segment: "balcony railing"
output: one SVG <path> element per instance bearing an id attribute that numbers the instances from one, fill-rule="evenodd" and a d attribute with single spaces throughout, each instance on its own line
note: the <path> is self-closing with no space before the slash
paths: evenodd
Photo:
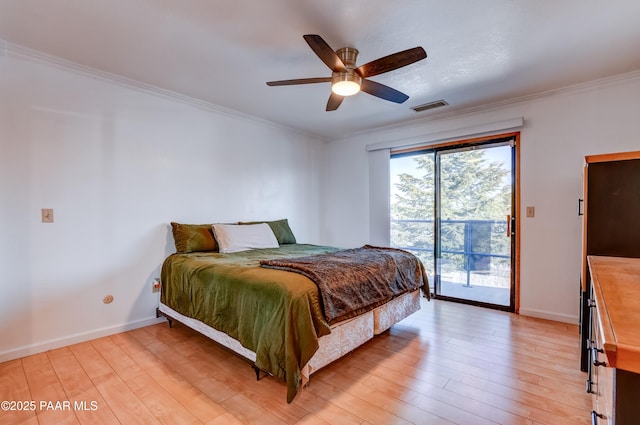
<path id="1" fill-rule="evenodd" d="M 440 269 L 451 263 L 449 268 L 454 267 L 456 271 L 466 271 L 466 281 L 465 286 L 470 286 L 472 272 L 489 274 L 494 269 L 505 264 L 510 257 L 510 241 L 507 235 L 507 220 L 440 220 L 440 226 L 441 244 L 439 254 L 439 263 Z M 435 252 L 434 237 L 434 220 L 391 220 L 392 246 L 414 252 L 425 261 L 432 260 Z M 397 238 L 405 240 L 414 239 L 414 243 L 403 243 L 399 240 L 394 240 L 394 234 L 398 235 L 402 232 L 411 234 L 413 238 Z M 433 269 L 432 265 L 424 264 L 429 269 Z"/>

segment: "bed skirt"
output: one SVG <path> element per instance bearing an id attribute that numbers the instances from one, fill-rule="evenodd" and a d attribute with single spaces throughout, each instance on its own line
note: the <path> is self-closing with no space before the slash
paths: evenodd
<path id="1" fill-rule="evenodd" d="M 398 322 L 420 309 L 420 289 L 397 297 L 373 310 L 356 317 L 334 324 L 331 328 L 331 333 L 318 339 L 319 348 L 306 365 L 301 368 L 302 383 L 304 386 L 308 382 L 310 375 L 332 362 L 345 355 L 380 333 L 385 331 Z M 235 339 L 199 321 L 183 315 L 164 304 L 160 303 L 158 309 L 163 314 L 206 336 L 221 345 L 233 351 L 251 362 L 255 363 L 256 353 L 244 347 Z"/>

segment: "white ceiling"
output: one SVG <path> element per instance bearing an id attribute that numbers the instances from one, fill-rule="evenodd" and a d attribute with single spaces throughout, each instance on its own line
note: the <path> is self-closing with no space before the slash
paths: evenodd
<path id="1" fill-rule="evenodd" d="M 90 67 L 331 139 L 356 132 L 450 111 L 470 108 L 640 69 L 640 1 L 634 0 L 303 0 L 0 0 L 0 39 Z M 330 72 L 301 37 L 305 34 L 320 34 L 332 48 L 356 47 L 360 52 L 357 65 L 419 45 L 427 51 L 427 59 L 397 70 L 370 78 L 410 95 L 409 101 L 399 105 L 362 93 L 346 99 L 336 112 L 324 112 L 330 89 L 329 83 L 268 88 L 265 81 L 330 76 Z M 443 98 L 451 106 L 419 114 L 409 108 Z"/>

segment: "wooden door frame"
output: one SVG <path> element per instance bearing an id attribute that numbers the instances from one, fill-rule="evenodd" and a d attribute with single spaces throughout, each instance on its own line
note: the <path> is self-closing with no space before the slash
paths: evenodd
<path id="1" fill-rule="evenodd" d="M 515 215 L 515 233 L 514 252 L 512 257 L 512 261 L 514 285 L 513 291 L 514 301 L 513 303 L 514 313 L 518 314 L 520 307 L 520 233 L 521 229 L 520 184 L 520 132 L 514 132 L 494 134 L 485 136 L 467 139 L 449 141 L 433 144 L 401 149 L 391 149 L 391 155 L 431 150 L 442 150 L 442 148 L 450 148 L 463 147 L 467 145 L 475 145 L 494 140 L 500 139 L 513 138 L 514 158 L 513 171 L 514 177 L 513 192 L 513 211 Z"/>

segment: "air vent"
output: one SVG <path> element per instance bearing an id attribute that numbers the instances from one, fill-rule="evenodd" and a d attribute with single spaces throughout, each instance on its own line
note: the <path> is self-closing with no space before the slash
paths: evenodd
<path id="1" fill-rule="evenodd" d="M 432 109 L 448 105 L 447 101 L 441 100 L 440 100 L 428 103 L 411 108 L 412 109 L 416 112 L 421 112 Z"/>

